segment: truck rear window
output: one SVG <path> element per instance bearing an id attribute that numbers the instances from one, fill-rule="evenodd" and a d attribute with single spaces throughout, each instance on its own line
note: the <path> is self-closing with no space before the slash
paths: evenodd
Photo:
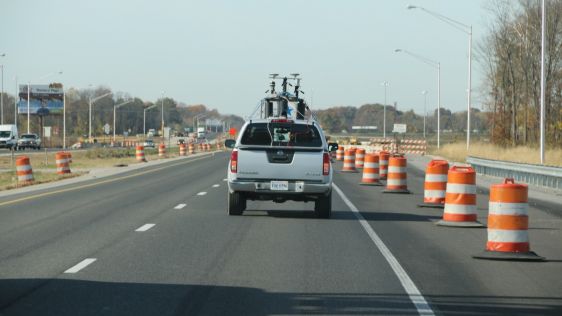
<path id="1" fill-rule="evenodd" d="M 321 137 L 318 130 L 315 126 L 311 125 L 284 123 L 253 123 L 246 128 L 241 140 L 241 145 L 260 145 L 310 147 L 322 147 L 323 145 Z"/>

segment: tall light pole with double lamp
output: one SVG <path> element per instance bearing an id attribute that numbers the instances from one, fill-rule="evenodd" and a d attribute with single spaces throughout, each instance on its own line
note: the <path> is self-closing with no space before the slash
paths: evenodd
<path id="1" fill-rule="evenodd" d="M 466 145 L 468 150 L 470 146 L 470 142 L 471 102 L 471 78 L 472 48 L 472 25 L 467 25 L 438 13 L 419 6 L 408 5 L 407 9 L 418 9 L 446 23 L 460 31 L 468 35 L 468 77 L 467 100 L 467 139 L 467 143 Z"/>
<path id="2" fill-rule="evenodd" d="M 541 31 L 541 71 L 540 108 L 540 161 L 542 165 L 545 161 L 545 89 L 546 85 L 545 80 L 545 39 L 546 17 L 546 7 L 545 0 L 542 0 L 542 8 Z"/>
<path id="3" fill-rule="evenodd" d="M 3 104 L 4 94 L 4 88 L 3 83 L 4 85 L 3 75 L 4 65 L 2 64 L 0 64 L 1 78 L 1 84 L 0 103 L 0 124 L 4 124 L 4 108 Z M 0 57 L 5 57 L 6 55 L 7 54 L 4 53 L 0 54 Z"/>
<path id="4" fill-rule="evenodd" d="M 440 146 L 440 91 L 440 63 L 419 55 L 415 54 L 403 49 L 395 49 L 396 54 L 401 52 L 407 54 L 424 63 L 428 65 L 437 69 L 437 125 L 437 147 L 439 150 Z"/>
<path id="5" fill-rule="evenodd" d="M 389 82 L 387 81 L 385 81 L 380 84 L 383 86 L 384 86 L 384 95 L 383 114 L 383 138 L 386 138 L 386 113 L 387 95 L 387 87 L 389 86 Z"/>
<path id="6" fill-rule="evenodd" d="M 116 105 L 114 105 L 113 114 L 113 140 L 115 143 L 116 135 L 116 109 L 120 107 L 128 104 L 134 101 L 131 99 Z"/>
<path id="7" fill-rule="evenodd" d="M 162 138 L 164 135 L 164 91 L 162 91 L 161 106 L 161 132 Z"/>
<path id="8" fill-rule="evenodd" d="M 143 137 L 146 137 L 146 111 L 147 111 L 156 107 L 159 104 L 154 104 L 154 105 L 144 108 L 143 113 Z"/>

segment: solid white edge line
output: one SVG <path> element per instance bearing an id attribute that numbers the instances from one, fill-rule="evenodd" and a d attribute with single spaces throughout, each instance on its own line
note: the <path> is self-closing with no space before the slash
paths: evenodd
<path id="1" fill-rule="evenodd" d="M 398 278 L 407 294 L 417 310 L 419 315 L 435 315 L 433 311 L 419 290 L 395 257 L 384 243 L 354 205 L 345 195 L 341 189 L 333 182 L 333 187 L 345 203 L 351 210 L 378 249 L 387 261 Z"/>
<path id="2" fill-rule="evenodd" d="M 74 266 L 65 271 L 64 273 L 76 273 L 78 272 L 98 259 L 94 258 L 88 258 L 86 259 L 85 259 Z"/>
<path id="3" fill-rule="evenodd" d="M 149 224 L 145 224 L 135 230 L 137 232 L 143 232 L 148 230 L 155 226 L 155 224 L 151 223 L 147 223 Z"/>
<path id="4" fill-rule="evenodd" d="M 203 196 L 207 194 L 207 192 L 200 192 L 196 194 L 199 196 Z"/>
<path id="5" fill-rule="evenodd" d="M 187 205 L 185 204 L 178 204 L 178 205 L 174 207 L 174 209 L 178 209 L 178 210 L 183 208 Z"/>

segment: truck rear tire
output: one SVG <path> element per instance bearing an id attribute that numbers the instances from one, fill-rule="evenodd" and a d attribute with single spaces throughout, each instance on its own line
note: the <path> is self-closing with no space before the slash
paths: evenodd
<path id="1" fill-rule="evenodd" d="M 318 218 L 326 218 L 326 219 L 331 217 L 332 205 L 332 192 L 331 192 L 326 196 L 322 196 L 318 198 L 315 202 L 315 213 Z"/>
<path id="2" fill-rule="evenodd" d="M 242 215 L 244 210 L 246 209 L 246 199 L 238 192 L 234 192 L 230 193 L 229 191 L 228 196 L 228 214 L 231 215 Z"/>

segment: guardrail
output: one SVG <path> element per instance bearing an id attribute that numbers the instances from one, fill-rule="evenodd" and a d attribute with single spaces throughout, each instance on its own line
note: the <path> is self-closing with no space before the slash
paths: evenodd
<path id="1" fill-rule="evenodd" d="M 533 185 L 557 189 L 562 189 L 562 168 L 557 167 L 519 163 L 485 159 L 468 156 L 467 159 L 467 163 L 471 164 L 477 173 L 492 176 L 508 178 L 513 178 L 518 181 Z"/>

